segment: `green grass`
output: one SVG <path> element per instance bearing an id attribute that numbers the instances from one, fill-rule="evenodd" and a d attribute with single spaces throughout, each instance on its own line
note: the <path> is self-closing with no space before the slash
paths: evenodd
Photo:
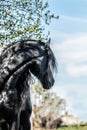
<path id="1" fill-rule="evenodd" d="M 69 127 L 63 127 L 56 129 L 59 130 L 87 130 L 87 126 L 73 126 Z"/>

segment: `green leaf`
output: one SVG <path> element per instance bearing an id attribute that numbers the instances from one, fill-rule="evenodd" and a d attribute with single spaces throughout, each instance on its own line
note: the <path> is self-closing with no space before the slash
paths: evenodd
<path id="1" fill-rule="evenodd" d="M 52 19 L 57 19 L 60 17 L 53 15 L 55 14 L 51 14 L 51 10 L 50 12 L 48 2 L 44 2 L 43 0 L 10 0 L 5 0 L 0 2 L 3 3 L 1 7 L 0 5 L 0 30 L 1 36 L 3 36 L 0 40 L 0 44 L 3 43 L 12 42 L 10 41 L 15 41 L 15 39 L 28 38 L 38 39 L 41 40 L 41 39 L 46 40 L 48 37 L 48 32 L 46 32 L 45 24 L 46 25 L 50 25 Z M 43 30 L 43 26 L 44 24 L 44 28 Z"/>

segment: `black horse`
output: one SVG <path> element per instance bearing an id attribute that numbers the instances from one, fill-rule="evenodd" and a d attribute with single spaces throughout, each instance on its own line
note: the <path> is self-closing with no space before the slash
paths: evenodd
<path id="1" fill-rule="evenodd" d="M 32 74 L 38 78 L 42 84 L 43 88 L 48 89 L 52 87 L 54 83 L 54 81 L 53 72 L 56 67 L 56 61 L 53 53 L 49 45 L 49 43 L 47 44 L 43 42 L 34 40 L 23 40 L 21 41 L 12 43 L 12 44 L 7 45 L 2 52 L 0 58 L 0 126 L 1 130 L 30 130 L 31 128 L 30 119 L 29 121 L 32 110 L 32 107 L 30 99 L 29 86 L 30 83 L 32 79 L 31 73 Z"/>

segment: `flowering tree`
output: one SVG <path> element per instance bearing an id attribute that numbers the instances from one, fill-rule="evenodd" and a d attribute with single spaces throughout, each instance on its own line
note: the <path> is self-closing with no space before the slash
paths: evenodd
<path id="1" fill-rule="evenodd" d="M 36 82 L 36 84 L 34 85 L 32 85 L 31 90 L 32 95 L 31 95 L 33 99 L 34 111 L 36 112 L 35 115 L 38 116 L 38 115 L 42 116 L 42 115 L 46 116 L 50 114 L 50 116 L 59 117 L 63 111 L 64 113 L 66 109 L 66 101 L 60 97 L 55 93 L 50 90 L 46 90 L 41 87 L 40 83 Z"/>
<path id="2" fill-rule="evenodd" d="M 44 35 L 45 25 L 49 25 L 52 19 L 54 18 L 58 18 L 58 16 L 55 17 L 55 15 L 51 13 L 49 9 L 48 2 L 45 2 L 45 0 L 4 0 L 0 0 L 0 33 L 0 44 L 6 43 L 10 41 L 14 41 L 19 39 L 23 39 L 30 38 L 40 39 L 40 40 L 44 38 L 47 39 L 48 37 L 48 33 Z"/>

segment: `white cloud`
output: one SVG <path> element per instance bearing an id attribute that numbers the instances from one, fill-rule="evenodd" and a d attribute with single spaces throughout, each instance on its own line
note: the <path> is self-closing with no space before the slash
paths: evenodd
<path id="1" fill-rule="evenodd" d="M 66 70 L 68 73 L 69 74 L 72 76 L 79 76 L 83 75 L 81 76 L 85 75 L 86 77 L 87 73 L 87 34 L 85 33 L 79 33 L 75 35 L 72 35 L 72 36 L 68 38 L 68 37 L 61 42 L 63 43 L 58 44 L 54 44 L 53 47 L 52 47 L 55 53 L 57 59 L 61 61 L 62 63 L 66 65 Z"/>
<path id="2" fill-rule="evenodd" d="M 72 66 L 68 66 L 67 69 L 68 74 L 70 74 L 70 75 L 79 77 L 82 76 L 87 76 L 87 65 L 79 65 L 81 66 L 74 65 L 70 65 Z"/>
<path id="3" fill-rule="evenodd" d="M 62 36 L 62 33 L 56 33 L 55 36 L 56 39 L 54 44 L 52 44 L 52 49 L 53 49 L 57 59 L 59 65 L 58 70 L 59 68 L 59 71 L 56 83 L 54 88 L 56 93 L 61 97 L 65 99 L 67 101 L 68 109 L 69 110 L 76 116 L 82 120 L 87 120 L 86 113 L 87 115 L 86 109 L 87 111 L 87 102 L 86 104 L 87 98 L 87 87 L 86 82 L 83 84 L 82 84 L 84 80 L 83 81 L 83 76 L 86 77 L 87 77 L 87 33 L 82 33 L 72 34 L 63 34 Z M 57 42 L 57 38 L 59 42 L 58 44 Z M 73 76 L 74 78 L 71 77 Z M 58 38 L 57 36 L 58 34 Z M 60 37 L 60 41 L 59 39 Z"/>
<path id="4" fill-rule="evenodd" d="M 64 85 L 56 86 L 52 89 L 54 89 L 54 93 L 55 91 L 60 97 L 65 99 L 67 103 L 67 110 L 71 113 L 73 114 L 81 120 L 84 120 L 86 117 L 86 115 L 85 115 L 87 112 L 86 113 L 87 107 L 87 102 L 86 104 L 87 98 L 86 94 L 87 96 L 87 91 L 86 86 L 81 87 L 83 86 L 76 84 L 78 85 L 74 84 L 72 85 Z M 84 114 L 84 118 L 83 116 Z"/>
<path id="5" fill-rule="evenodd" d="M 68 61 L 71 62 L 77 62 L 75 63 L 83 61 L 87 61 L 87 42 L 86 44 L 87 40 L 87 34 L 84 36 L 83 34 L 82 36 L 80 35 L 76 37 L 76 35 L 74 38 L 74 36 L 70 38 L 65 39 L 62 43 L 58 44 L 55 44 L 53 47 L 56 55 L 62 59 L 63 61 L 68 62 Z"/>
<path id="6" fill-rule="evenodd" d="M 62 19 L 74 22 L 87 23 L 87 19 L 78 17 L 73 17 L 64 15 L 60 15 L 60 19 Z"/>

